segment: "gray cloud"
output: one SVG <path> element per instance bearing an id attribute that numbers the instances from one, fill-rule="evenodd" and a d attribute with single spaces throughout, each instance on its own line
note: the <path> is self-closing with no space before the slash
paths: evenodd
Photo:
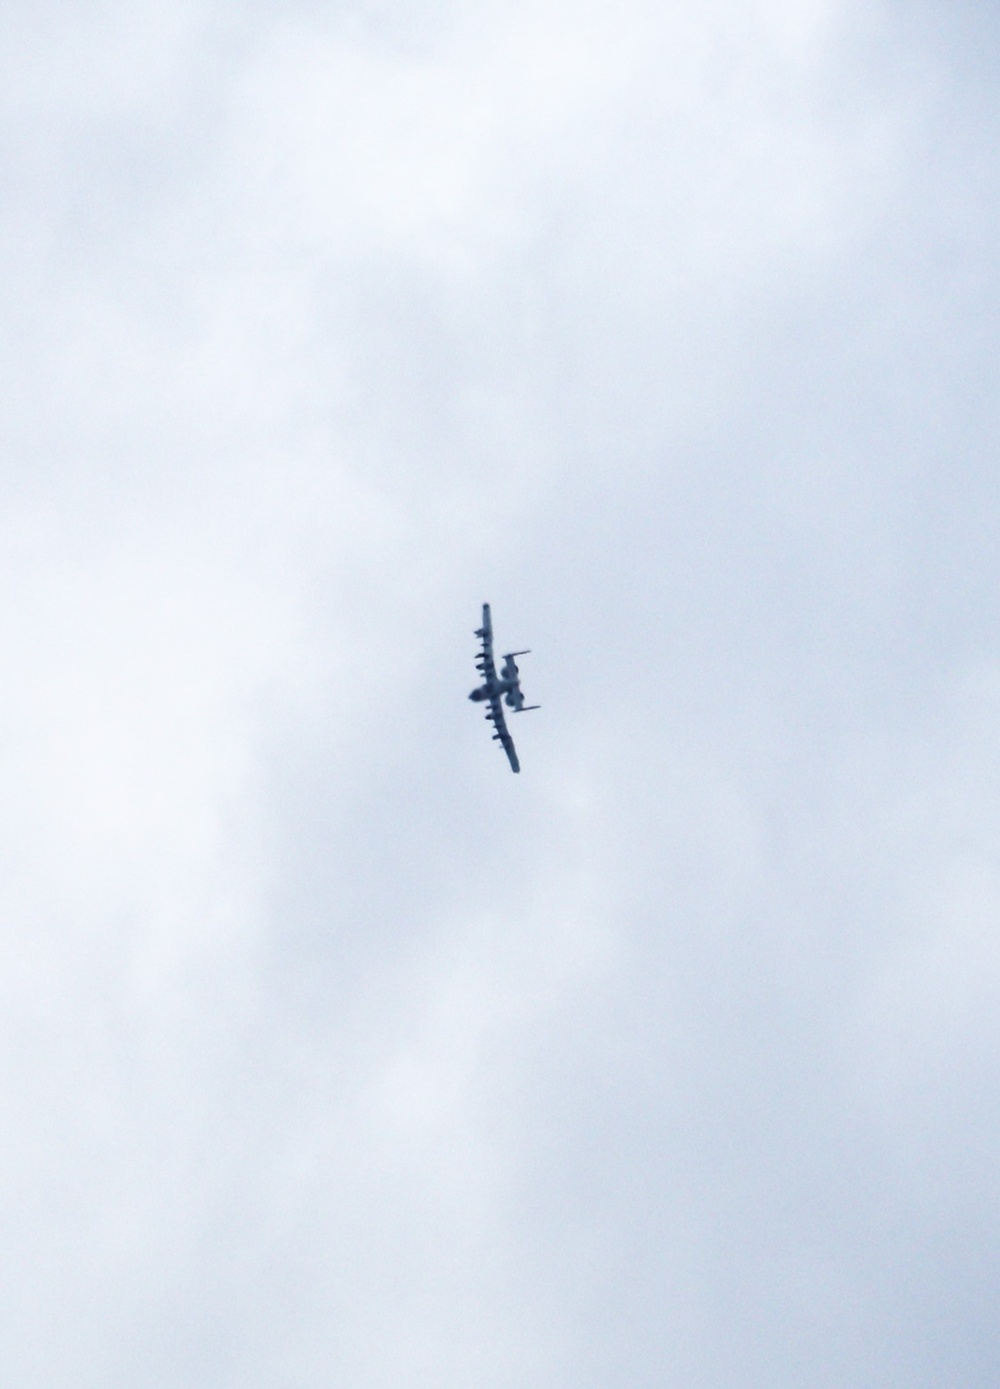
<path id="1" fill-rule="evenodd" d="M 4 1359 L 11 1384 L 320 1385 L 984 1385 L 995 1382 L 996 1142 L 996 560 L 993 84 L 976 12 L 761 3 L 748 8 L 272 6 L 7 7 L 3 162 L 3 586 L 3 1088 Z M 479 602 L 493 600 L 501 642 L 532 646 L 525 683 L 544 711 L 516 728 L 525 774 L 512 779 L 465 700 Z"/>

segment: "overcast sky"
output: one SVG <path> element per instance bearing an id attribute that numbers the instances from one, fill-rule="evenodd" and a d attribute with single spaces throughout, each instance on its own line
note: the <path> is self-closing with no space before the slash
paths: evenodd
<path id="1" fill-rule="evenodd" d="M 0 427 L 0 818 L 0 1383 L 22 1389 L 993 1389 L 1000 1380 L 1000 493 L 999 27 L 988 5 L 827 0 L 344 0 L 79 0 L 7 0 L 0 17 Z M 524 691 L 543 710 L 511 724 L 524 770 L 514 778 L 468 694 L 482 601 L 492 602 L 498 650 L 526 647 Z"/>

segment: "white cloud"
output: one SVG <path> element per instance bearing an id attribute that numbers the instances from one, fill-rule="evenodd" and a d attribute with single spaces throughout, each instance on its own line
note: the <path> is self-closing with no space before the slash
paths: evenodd
<path id="1" fill-rule="evenodd" d="M 761 3 L 711 6 L 252 7 L 236 19 L 211 5 L 10 9 L 5 162 L 3 577 L 3 967 L 5 1254 L 17 1277 L 3 1332 L 11 1382 L 34 1384 L 592 1384 L 992 1383 L 996 1364 L 969 1225 L 992 1241 L 993 790 L 995 491 L 992 464 L 992 201 L 944 137 L 925 160 L 940 103 L 959 100 L 951 76 L 889 10 Z M 501 642 L 535 647 L 524 671 L 544 710 L 516 728 L 525 772 L 511 778 L 467 704 L 472 634 L 481 600 L 493 599 Z M 952 1332 L 935 1329 L 940 1244 L 969 1264 Z"/>

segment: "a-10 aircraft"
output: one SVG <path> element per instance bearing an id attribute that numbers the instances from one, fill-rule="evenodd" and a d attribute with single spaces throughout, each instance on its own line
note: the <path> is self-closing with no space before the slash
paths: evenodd
<path id="1" fill-rule="evenodd" d="M 524 712 L 541 707 L 525 705 L 515 658 L 530 652 L 522 651 L 505 654 L 499 676 L 496 670 L 493 653 L 493 638 L 490 605 L 483 603 L 482 625 L 475 633 L 482 645 L 476 664 L 485 682 L 470 693 L 469 698 L 475 702 L 489 702 L 489 708 L 485 718 L 494 724 L 493 739 L 502 743 L 513 772 L 518 773 L 520 768 L 514 744 L 506 725 L 503 706 L 503 701 L 515 712 Z"/>

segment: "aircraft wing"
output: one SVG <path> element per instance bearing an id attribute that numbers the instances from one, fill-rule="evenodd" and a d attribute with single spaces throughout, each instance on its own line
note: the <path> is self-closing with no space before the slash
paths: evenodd
<path id="1" fill-rule="evenodd" d="M 513 772 L 518 773 L 520 769 L 518 759 L 512 738 L 507 728 L 501 700 L 499 697 L 490 701 L 490 709 L 486 716 L 487 720 L 493 723 L 495 730 L 493 738 L 501 743 L 506 753 Z"/>
<path id="2" fill-rule="evenodd" d="M 498 682 L 493 653 L 493 639 L 490 607 L 488 603 L 483 603 L 482 627 L 475 633 L 481 640 L 481 649 L 477 662 L 477 667 L 481 672 L 485 684 L 495 687 Z M 501 743 L 506 753 L 513 772 L 520 772 L 519 763 L 514 745 L 506 724 L 501 697 L 498 693 L 489 702 L 489 709 L 485 716 L 494 726 L 493 738 Z"/>
<path id="3" fill-rule="evenodd" d="M 489 603 L 483 603 L 483 611 L 482 626 L 475 634 L 481 638 L 482 648 L 477 663 L 477 668 L 481 671 L 485 683 L 492 685 L 496 682 L 497 676 L 493 653 L 493 639 L 490 607 Z"/>

